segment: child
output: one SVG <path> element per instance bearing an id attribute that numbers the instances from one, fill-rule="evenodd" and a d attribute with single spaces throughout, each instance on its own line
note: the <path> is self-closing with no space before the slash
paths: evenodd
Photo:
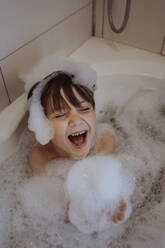
<path id="1" fill-rule="evenodd" d="M 82 83 L 75 83 L 75 80 L 76 75 L 71 74 L 65 71 L 58 71 L 51 74 L 33 86 L 29 92 L 28 96 L 30 108 L 29 128 L 34 131 L 39 142 L 37 145 L 32 148 L 29 157 L 30 167 L 34 176 L 35 175 L 42 174 L 49 162 L 58 158 L 71 158 L 80 159 L 84 158 L 93 151 L 94 153 L 111 154 L 115 152 L 115 137 L 108 131 L 104 131 L 98 140 L 96 137 L 96 124 L 95 103 L 93 93 L 93 88 L 88 87 Z M 126 209 L 126 204 L 122 201 L 119 211 L 112 217 L 114 222 L 116 223 L 124 218 L 124 212 Z M 33 122 L 35 122 L 34 117 L 38 113 L 41 117 L 41 122 L 45 123 L 41 127 Z M 41 136 L 45 134 L 46 142 Z M 38 129 L 41 129 L 40 135 Z"/>
<path id="2" fill-rule="evenodd" d="M 91 148 L 95 147 L 97 151 L 95 152 L 101 152 L 104 154 L 112 154 L 115 150 L 115 141 L 114 136 L 110 133 L 105 133 L 94 145 L 96 128 L 96 123 L 95 104 L 92 91 L 86 87 L 81 85 L 77 85 L 73 83 L 71 76 L 63 72 L 58 72 L 56 76 L 47 82 L 47 83 L 43 89 L 41 96 L 41 104 L 43 107 L 45 115 L 52 124 L 52 125 L 55 130 L 55 136 L 45 145 L 37 144 L 32 150 L 29 157 L 30 159 L 30 166 L 33 174 L 39 174 L 43 172 L 47 164 L 52 160 L 58 158 L 73 157 L 79 159 L 86 157 L 89 153 Z M 28 97 L 30 97 L 34 88 L 29 93 Z"/>

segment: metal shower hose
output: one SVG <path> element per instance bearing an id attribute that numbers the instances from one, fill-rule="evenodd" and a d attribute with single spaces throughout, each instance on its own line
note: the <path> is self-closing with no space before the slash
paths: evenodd
<path id="1" fill-rule="evenodd" d="M 108 7 L 107 9 L 108 13 L 108 17 L 109 23 L 112 29 L 115 33 L 121 33 L 125 28 L 127 24 L 129 16 L 131 3 L 131 0 L 126 0 L 126 5 L 124 18 L 122 24 L 119 28 L 116 28 L 113 22 L 112 11 L 113 0 L 108 0 Z"/>

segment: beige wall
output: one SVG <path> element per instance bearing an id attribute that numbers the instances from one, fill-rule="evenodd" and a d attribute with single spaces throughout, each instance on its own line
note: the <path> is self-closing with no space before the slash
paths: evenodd
<path id="1" fill-rule="evenodd" d="M 165 0 L 131 0 L 131 8 L 130 15 L 127 27 L 121 34 L 117 34 L 112 31 L 109 25 L 107 15 L 107 0 L 101 0 L 97 0 L 97 17 L 95 18 L 99 20 L 96 34 L 100 37 L 117 41 L 139 48 L 143 49 L 157 53 L 160 53 L 161 46 L 163 41 L 163 38 L 165 34 Z M 113 15 L 114 22 L 118 28 L 122 22 L 123 16 L 123 12 L 124 14 L 126 0 L 114 0 Z M 104 18 L 101 18 L 102 14 L 104 10 Z M 102 6 L 100 2 L 100 1 L 102 2 Z"/>
<path id="2" fill-rule="evenodd" d="M 65 18 L 78 10 L 90 2 L 89 0 L 43 0 L 13 0 L 11 1 L 1 0 L 0 5 L 0 32 L 1 36 L 0 51 L 0 59 L 6 56 L 26 43 L 55 25 L 56 24 L 61 21 Z M 12 38 L 15 37 L 15 39 Z"/>
<path id="3" fill-rule="evenodd" d="M 40 0 L 14 0 L 10 1 L 2 0 L 0 10 L 0 30 L 1 34 L 0 51 L 0 65 L 3 75 L 3 81 L 0 74 L 0 111 L 9 103 L 9 101 L 4 85 L 6 86 L 10 100 L 12 101 L 22 94 L 24 86 L 18 76 L 20 71 L 26 71 L 29 69 L 41 58 L 57 51 L 58 50 L 64 50 L 69 55 L 91 36 L 92 8 L 92 0 L 46 0 L 48 1 Z"/>

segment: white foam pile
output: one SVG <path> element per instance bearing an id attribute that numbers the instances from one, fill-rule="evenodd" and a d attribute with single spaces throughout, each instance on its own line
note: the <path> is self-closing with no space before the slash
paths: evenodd
<path id="1" fill-rule="evenodd" d="M 66 182 L 66 188 L 70 204 L 69 205 L 69 219 L 78 229 L 84 233 L 92 233 L 105 230 L 109 227 L 112 233 L 114 224 L 112 220 L 112 216 L 120 209 L 120 204 L 123 200 L 127 205 L 127 209 L 125 213 L 125 217 L 120 224 L 128 219 L 131 213 L 130 197 L 134 191 L 134 187 L 135 183 L 134 179 L 128 171 L 123 168 L 121 162 L 113 156 L 93 156 L 78 162 L 73 166 L 69 172 Z M 108 215 L 109 212 L 111 216 Z"/>
<path id="2" fill-rule="evenodd" d="M 94 158 L 93 154 L 87 159 L 78 162 L 73 160 L 59 160 L 50 164 L 44 176 L 40 177 L 31 177 L 28 168 L 28 153 L 34 143 L 34 137 L 26 130 L 19 150 L 0 166 L 0 247 L 8 248 L 12 247 L 23 248 L 48 248 L 52 247 L 67 248 L 73 247 L 90 248 L 140 247 L 163 248 L 165 241 L 164 233 L 165 229 L 165 195 L 164 191 L 165 181 L 165 156 L 164 152 L 165 144 L 165 99 L 164 95 L 165 87 L 162 80 L 154 79 L 147 77 L 143 77 L 123 75 L 113 76 L 100 78 L 96 95 L 98 122 L 107 124 L 114 130 L 118 145 L 115 157 L 106 157 L 103 164 L 103 157 L 98 156 Z M 127 185 L 133 185 L 131 180 L 124 180 L 132 177 L 136 178 L 135 190 L 131 199 L 132 212 L 130 217 L 120 224 L 114 224 L 99 212 L 107 209 L 115 212 L 117 204 L 111 205 L 112 202 L 118 202 L 124 198 L 128 206 L 133 187 Z M 68 223 L 66 213 L 68 196 L 70 200 L 69 209 L 69 217 L 72 223 Z M 116 166 L 111 166 L 111 158 Z M 116 174 L 117 181 L 111 174 Z M 66 196 L 66 181 L 68 190 Z M 125 178 L 122 182 L 121 178 Z"/>

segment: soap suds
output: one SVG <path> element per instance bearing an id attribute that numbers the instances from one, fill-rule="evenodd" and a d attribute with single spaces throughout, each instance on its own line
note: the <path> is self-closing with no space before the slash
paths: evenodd
<path id="1" fill-rule="evenodd" d="M 57 186 L 53 192 L 55 199 L 58 199 L 64 193 L 61 185 L 63 184 L 70 169 L 75 162 L 74 160 L 59 160 L 50 164 L 44 176 L 40 178 L 31 177 L 28 165 L 28 154 L 35 142 L 33 135 L 26 128 L 19 150 L 4 162 L 0 166 L 0 246 L 7 248 L 39 248 L 66 248 L 73 247 L 90 248 L 142 247 L 156 247 L 163 248 L 165 241 L 164 235 L 165 225 L 164 210 L 165 212 L 165 156 L 164 151 L 165 143 L 165 98 L 163 94 L 165 89 L 157 90 L 155 86 L 149 87 L 150 84 L 145 85 L 146 78 L 134 76 L 110 77 L 110 76 L 99 78 L 102 84 L 96 93 L 97 109 L 97 118 L 98 122 L 109 124 L 113 129 L 116 135 L 118 144 L 116 157 L 121 160 L 122 164 L 136 176 L 137 181 L 134 195 L 132 199 L 133 212 L 127 222 L 119 226 L 113 234 L 107 231 L 90 234 L 83 234 L 73 225 L 69 223 L 65 223 L 65 208 L 59 206 L 56 217 L 54 214 L 54 200 L 50 198 L 48 193 L 52 190 L 52 185 Z M 28 190 L 23 192 L 27 193 L 21 196 L 19 191 L 28 185 L 32 188 L 27 197 Z M 36 203 L 30 201 L 30 192 L 36 193 Z M 46 201 L 50 202 L 46 209 L 43 205 Z M 163 80 L 157 84 L 157 79 L 155 79 L 155 85 L 163 84 Z M 36 209 L 30 210 L 33 206 L 35 203 Z M 148 82 L 151 79 L 147 77 Z"/>

